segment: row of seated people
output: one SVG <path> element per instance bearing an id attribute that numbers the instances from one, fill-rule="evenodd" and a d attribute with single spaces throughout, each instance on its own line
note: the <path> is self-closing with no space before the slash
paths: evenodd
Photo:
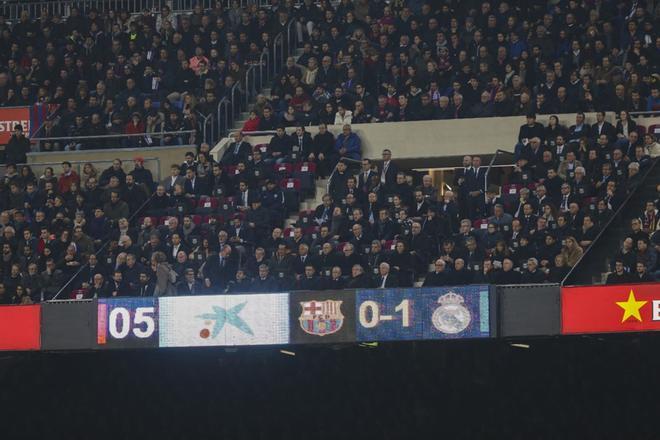
<path id="1" fill-rule="evenodd" d="M 347 2 L 336 9 L 327 2 L 301 6 L 295 14 L 299 41 L 304 42 L 302 55 L 296 59 L 290 57 L 284 62 L 283 71 L 273 81 L 268 113 L 260 104 L 246 127 L 261 126 L 260 130 L 273 129 L 273 124 L 360 123 L 523 115 L 532 111 L 542 114 L 602 111 L 652 111 L 660 109 L 657 72 L 660 60 L 657 54 L 657 17 L 638 2 L 633 5 L 630 14 L 573 3 L 558 5 L 551 11 L 523 5 L 495 5 L 488 1 L 482 3 L 481 10 L 460 4 L 436 6 L 430 3 L 392 5 L 384 3 L 363 7 L 357 2 Z"/>
<path id="2" fill-rule="evenodd" d="M 95 7 L 66 16 L 51 15 L 45 8 L 39 17 L 31 17 L 29 11 L 24 10 L 17 21 L 1 20 L 2 40 L 0 55 L 0 106 L 27 106 L 38 103 L 48 105 L 55 111 L 44 125 L 41 136 L 44 140 L 37 146 L 43 151 L 75 150 L 114 147 L 141 147 L 199 143 L 201 120 L 218 111 L 218 103 L 225 98 L 237 101 L 241 99 L 234 86 L 245 78 L 246 68 L 261 63 L 261 55 L 273 49 L 273 37 L 285 30 L 291 12 L 283 9 L 270 15 L 266 9 L 245 9 L 245 22 L 232 20 L 222 4 L 199 14 L 174 15 L 165 4 L 159 11 L 150 11 L 120 19 L 111 11 L 99 11 Z M 107 139 L 75 139 L 81 136 L 100 136 L 109 134 L 136 136 Z M 25 150 L 16 155 L 9 154 L 6 163 L 25 163 L 20 159 Z M 159 136 L 160 131 L 170 132 L 164 136 Z"/>
<path id="3" fill-rule="evenodd" d="M 660 265 L 658 265 L 658 255 L 660 251 L 660 185 L 658 185 L 654 197 L 646 201 L 643 211 L 638 216 L 631 219 L 628 231 L 619 248 L 609 260 L 609 272 L 606 279 L 606 284 L 618 284 L 636 282 L 660 281 Z"/>

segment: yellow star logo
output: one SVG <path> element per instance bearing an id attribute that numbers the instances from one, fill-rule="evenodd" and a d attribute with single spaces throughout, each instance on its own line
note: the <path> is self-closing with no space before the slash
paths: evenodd
<path id="1" fill-rule="evenodd" d="M 625 322 L 628 318 L 632 317 L 636 318 L 639 322 L 643 322 L 640 314 L 640 310 L 648 301 L 637 301 L 635 297 L 632 288 L 629 294 L 628 301 L 616 302 L 616 304 L 624 310 L 624 313 L 621 322 Z"/>

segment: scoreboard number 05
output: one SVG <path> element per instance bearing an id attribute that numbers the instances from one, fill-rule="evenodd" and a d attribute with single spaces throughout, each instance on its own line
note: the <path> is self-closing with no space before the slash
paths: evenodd
<path id="1" fill-rule="evenodd" d="M 131 323 L 131 313 L 126 307 L 118 307 L 112 309 L 108 317 L 108 330 L 111 336 L 115 339 L 123 339 L 127 337 L 131 331 L 135 337 L 142 339 L 148 338 L 152 336 L 156 328 L 154 316 L 155 311 L 153 307 L 139 307 L 135 309 L 135 314 Z"/>
<path id="2" fill-rule="evenodd" d="M 359 308 L 359 320 L 361 325 L 365 328 L 373 328 L 379 325 L 383 321 L 392 321 L 396 318 L 392 315 L 380 314 L 380 306 L 376 301 L 368 300 L 362 303 Z M 411 312 L 410 301 L 409 299 L 404 299 L 394 309 L 395 313 L 401 313 L 401 326 L 405 328 L 410 327 L 410 316 Z"/>

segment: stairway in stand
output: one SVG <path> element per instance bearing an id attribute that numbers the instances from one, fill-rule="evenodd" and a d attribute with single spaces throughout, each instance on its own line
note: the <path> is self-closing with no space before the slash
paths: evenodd
<path id="1" fill-rule="evenodd" d="M 322 203 L 322 198 L 327 189 L 328 179 L 320 179 L 315 182 L 316 187 L 315 188 L 314 197 L 309 197 L 301 201 L 299 211 L 312 210 Z M 253 101 L 248 104 L 248 111 L 240 113 L 240 119 L 234 122 L 233 130 L 240 130 L 249 116 L 249 110 L 254 107 L 255 102 Z M 295 212 L 285 219 L 284 228 L 292 227 L 299 221 L 299 212 Z M 270 100 L 271 92 L 270 83 L 267 87 L 263 88 L 258 92 Z M 264 136 L 259 136 L 257 141 L 252 142 L 253 145 L 263 142 L 267 142 L 268 137 Z M 302 53 L 302 49 L 298 48 L 294 54 L 294 58 L 297 60 Z"/>

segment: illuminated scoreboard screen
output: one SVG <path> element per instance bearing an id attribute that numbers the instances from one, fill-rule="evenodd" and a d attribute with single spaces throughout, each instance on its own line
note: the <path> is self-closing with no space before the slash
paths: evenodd
<path id="1" fill-rule="evenodd" d="M 495 291 L 489 286 L 470 286 L 429 288 L 349 290 L 279 293 L 128 298 L 122 297 L 48 303 L 35 307 L 35 320 L 40 326 L 31 346 L 47 350 L 78 350 L 177 347 L 331 344 L 363 342 L 480 338 L 494 337 Z M 23 309 L 5 309 L 8 323 L 12 313 L 21 313 Z"/>
<path id="2" fill-rule="evenodd" d="M 358 291 L 356 297 L 356 315 L 358 321 L 356 335 L 357 341 L 384 341 L 471 338 L 490 337 L 490 294 L 488 286 L 467 286 L 458 288 L 398 289 L 379 289 Z"/>
<path id="3" fill-rule="evenodd" d="M 97 333 L 96 341 L 99 348 L 139 348 L 158 347 L 158 330 L 159 326 L 158 305 L 158 298 L 148 297 L 150 298 L 117 298 L 99 299 L 97 306 Z"/>

